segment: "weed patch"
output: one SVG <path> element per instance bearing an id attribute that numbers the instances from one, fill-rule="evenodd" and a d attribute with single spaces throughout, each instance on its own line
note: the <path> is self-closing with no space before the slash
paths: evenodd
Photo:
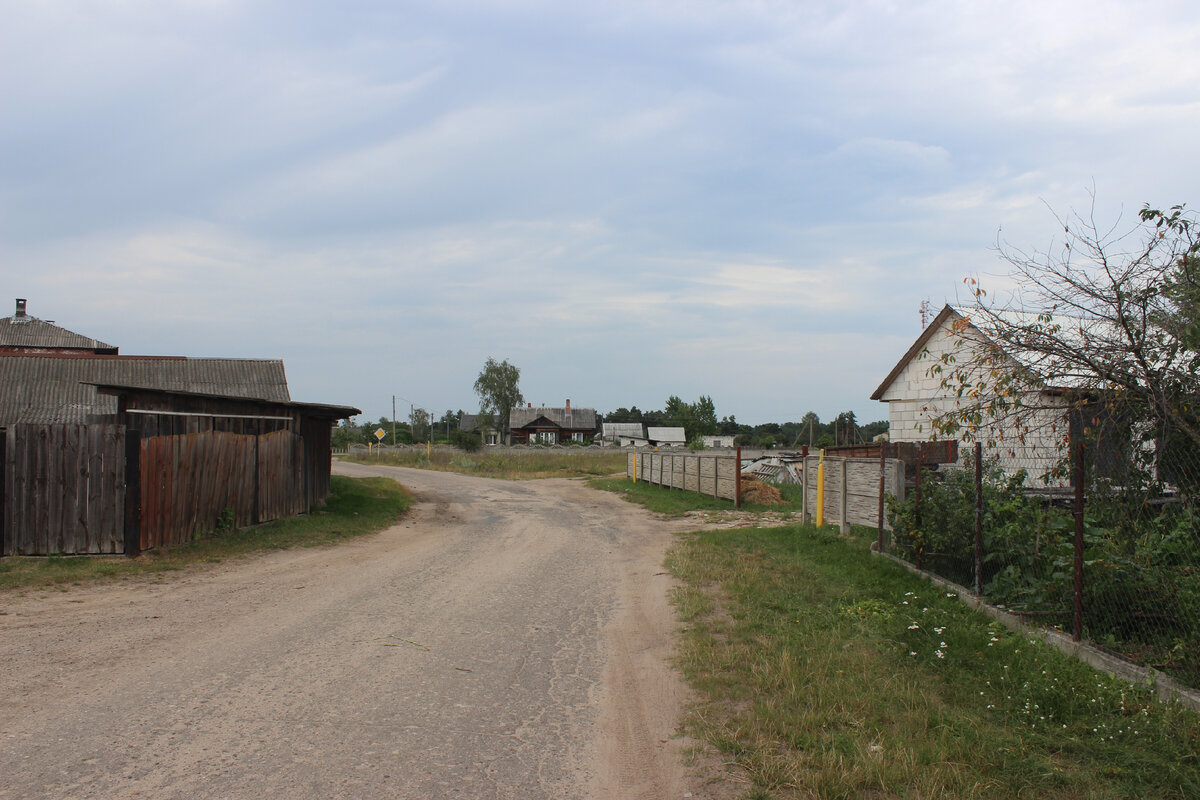
<path id="1" fill-rule="evenodd" d="M 699 697 L 686 723 L 689 734 L 706 741 L 746 774 L 754 797 L 1094 798 L 1199 796 L 1200 792 L 1200 716 L 1175 705 L 1161 705 L 1149 692 L 1098 672 L 1034 640 L 1011 633 L 894 564 L 868 556 L 868 537 L 846 539 L 806 525 L 782 528 L 727 530 L 685 535 L 670 553 L 667 567 L 682 581 L 674 597 L 683 632 L 678 663 Z"/>

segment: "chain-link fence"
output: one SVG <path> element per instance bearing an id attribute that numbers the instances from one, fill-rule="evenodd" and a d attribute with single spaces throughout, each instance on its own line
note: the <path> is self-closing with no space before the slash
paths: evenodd
<path id="1" fill-rule="evenodd" d="M 1027 486 L 1024 474 L 1008 475 L 980 457 L 979 447 L 966 454 L 959 466 L 921 471 L 903 501 L 888 504 L 894 532 L 884 546 L 894 554 L 976 592 L 986 600 L 1033 624 L 1056 628 L 1164 672 L 1189 686 L 1200 687 L 1200 490 L 1200 451 L 1161 442 L 1140 451 L 1136 460 L 1113 458 L 1114 448 L 1075 425 L 1064 467 L 1070 470 L 1070 488 L 1037 490 Z"/>

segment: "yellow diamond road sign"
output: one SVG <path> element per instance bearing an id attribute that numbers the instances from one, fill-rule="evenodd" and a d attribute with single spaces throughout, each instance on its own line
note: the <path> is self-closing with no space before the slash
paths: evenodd
<path id="1" fill-rule="evenodd" d="M 375 431 L 375 435 L 377 439 L 381 441 L 385 436 L 385 432 L 381 427 Z"/>

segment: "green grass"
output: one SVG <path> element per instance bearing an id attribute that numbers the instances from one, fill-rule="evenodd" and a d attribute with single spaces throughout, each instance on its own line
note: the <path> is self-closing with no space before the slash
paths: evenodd
<path id="1" fill-rule="evenodd" d="M 404 450 L 369 456 L 339 456 L 343 460 L 364 464 L 377 464 L 418 468 L 505 479 L 535 479 L 561 477 L 587 477 L 609 475 L 626 470 L 626 454 L 622 451 L 580 447 L 561 451 L 532 448 L 525 452 L 479 450 L 475 454 L 448 448 L 434 448 L 427 457 L 425 449 Z"/>
<path id="2" fill-rule="evenodd" d="M 387 478 L 355 479 L 333 475 L 331 482 L 331 495 L 325 507 L 308 515 L 280 520 L 254 527 L 211 534 L 185 546 L 148 551 L 135 558 L 123 556 L 83 556 L 7 557 L 0 560 L 0 590 L 5 589 L 79 585 L 84 583 L 143 575 L 154 575 L 259 552 L 301 546 L 317 546 L 333 544 L 348 538 L 376 532 L 392 524 L 413 502 L 403 486 Z"/>
<path id="3" fill-rule="evenodd" d="M 594 488 L 619 494 L 627 500 L 641 505 L 654 512 L 670 516 L 682 516 L 691 511 L 731 511 L 736 508 L 731 500 L 713 497 L 695 492 L 664 488 L 641 480 L 636 483 L 625 477 L 606 477 L 589 480 L 588 485 Z M 785 504 L 768 506 L 749 503 L 743 505 L 743 510 L 754 512 L 799 512 L 801 508 L 800 486 L 783 486 L 779 489 L 785 500 Z"/>
<path id="4" fill-rule="evenodd" d="M 808 525 L 782 528 L 727 530 L 686 535 L 671 551 L 667 565 L 682 582 L 674 597 L 683 631 L 678 663 L 698 696 L 685 724 L 688 733 L 709 743 L 747 779 L 746 798 L 1179 798 L 1200 796 L 1200 716 L 1175 705 L 1160 705 L 1149 692 L 1098 672 L 1046 646 L 1010 632 L 890 562 L 868 555 L 869 538 L 843 538 Z"/>

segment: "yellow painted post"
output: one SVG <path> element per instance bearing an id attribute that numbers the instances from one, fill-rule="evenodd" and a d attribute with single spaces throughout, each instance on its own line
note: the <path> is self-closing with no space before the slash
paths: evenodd
<path id="1" fill-rule="evenodd" d="M 637 455 L 636 450 L 633 454 L 633 482 L 636 484 L 638 480 L 638 470 Z"/>
<path id="2" fill-rule="evenodd" d="M 815 523 L 819 528 L 823 525 L 825 478 L 825 468 L 824 461 L 825 451 L 823 448 L 820 452 L 817 474 L 817 493 Z"/>

